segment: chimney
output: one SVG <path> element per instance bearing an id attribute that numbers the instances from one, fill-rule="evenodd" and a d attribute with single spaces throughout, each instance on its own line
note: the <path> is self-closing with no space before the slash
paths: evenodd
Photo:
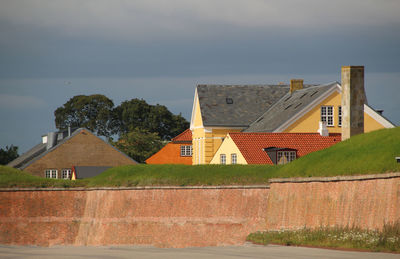
<path id="1" fill-rule="evenodd" d="M 303 79 L 291 79 L 290 82 L 290 93 L 292 93 L 297 90 L 303 89 Z"/>
<path id="2" fill-rule="evenodd" d="M 326 125 L 326 122 L 324 122 L 320 121 L 319 123 L 319 127 L 318 132 L 321 136 L 325 136 L 323 137 L 329 136 L 329 132 Z"/>
<path id="3" fill-rule="evenodd" d="M 355 135 L 359 134 L 364 133 L 364 103 L 367 103 L 366 98 L 364 86 L 364 66 L 342 66 L 341 70 L 342 92 L 342 141 L 347 139 Z"/>
<path id="4" fill-rule="evenodd" d="M 57 142 L 57 133 L 55 132 L 50 132 L 49 134 L 48 132 L 47 140 L 47 144 L 46 149 L 48 150 L 55 146 Z"/>

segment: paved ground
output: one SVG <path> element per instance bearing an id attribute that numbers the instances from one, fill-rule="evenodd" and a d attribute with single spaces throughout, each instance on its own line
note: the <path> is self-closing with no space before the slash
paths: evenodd
<path id="1" fill-rule="evenodd" d="M 243 246 L 217 247 L 195 248 L 173 249 L 146 247 L 122 246 L 108 247 L 82 247 L 62 246 L 46 248 L 42 247 L 16 246 L 0 246 L 0 258 L 70 258 L 74 259 L 83 258 L 87 259 L 94 258 L 139 258 L 152 259 L 157 258 L 170 259 L 180 259 L 187 258 L 192 259 L 203 258 L 207 259 L 220 258 L 227 258 L 231 259 L 238 258 L 293 258 L 297 259 L 330 258 L 380 258 L 384 259 L 389 258 L 400 258 L 400 254 L 377 253 L 355 252 L 311 248 L 278 246 L 272 245 L 266 246 L 247 245 Z"/>

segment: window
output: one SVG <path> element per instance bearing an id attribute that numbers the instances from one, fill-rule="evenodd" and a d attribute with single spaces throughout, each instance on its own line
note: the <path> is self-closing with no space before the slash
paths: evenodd
<path id="1" fill-rule="evenodd" d="M 321 121 L 326 123 L 327 126 L 334 126 L 333 117 L 333 106 L 321 106 Z"/>
<path id="2" fill-rule="evenodd" d="M 180 155 L 183 156 L 192 156 L 192 145 L 181 145 Z"/>
<path id="3" fill-rule="evenodd" d="M 62 179 L 71 179 L 71 174 L 72 170 L 70 169 L 63 169 L 62 172 Z"/>
<path id="4" fill-rule="evenodd" d="M 342 126 L 342 107 L 340 106 L 338 106 L 338 125 L 339 127 Z"/>
<path id="5" fill-rule="evenodd" d="M 57 170 L 55 169 L 47 169 L 49 170 L 45 170 L 45 177 L 48 178 L 58 178 L 57 175 Z"/>
<path id="6" fill-rule="evenodd" d="M 226 164 L 226 155 L 225 154 L 221 154 L 220 157 L 220 164 Z"/>
<path id="7" fill-rule="evenodd" d="M 231 154 L 231 164 L 237 164 L 237 154 Z"/>
<path id="8" fill-rule="evenodd" d="M 296 151 L 278 151 L 277 154 L 277 160 L 278 164 L 285 164 L 290 162 L 296 159 Z"/>

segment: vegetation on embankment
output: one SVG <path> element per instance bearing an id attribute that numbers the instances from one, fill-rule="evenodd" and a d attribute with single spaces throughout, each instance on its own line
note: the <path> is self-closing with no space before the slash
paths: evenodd
<path id="1" fill-rule="evenodd" d="M 284 177 L 290 177 L 294 175 L 301 177 L 316 176 L 360 175 L 363 174 L 375 174 L 389 172 L 400 172 L 400 163 L 397 163 L 395 157 L 400 156 L 400 127 L 386 129 L 375 131 L 368 133 L 355 136 L 347 140 L 334 145 L 327 149 L 311 153 L 296 160 L 279 169 L 279 173 Z"/>
<path id="2" fill-rule="evenodd" d="M 274 178 L 305 177 L 321 177 L 328 176 L 374 174 L 389 172 L 400 172 L 400 163 L 396 162 L 395 157 L 400 155 L 400 127 L 390 129 L 386 129 L 359 135 L 321 151 L 311 153 L 283 166 L 259 165 L 202 165 L 198 166 L 178 165 L 135 165 L 112 168 L 95 177 L 77 181 L 46 179 L 33 176 L 23 172 L 4 166 L 0 166 L 0 187 L 78 187 L 85 186 L 89 187 L 100 186 L 143 186 L 166 185 L 182 186 L 199 185 L 244 185 L 267 184 L 269 179 Z"/>
<path id="3" fill-rule="evenodd" d="M 373 230 L 364 230 L 357 228 L 330 228 L 308 229 L 304 229 L 293 231 L 275 231 L 257 232 L 250 234 L 247 238 L 247 240 L 257 244 L 261 244 L 265 245 L 270 244 L 278 244 L 290 246 L 306 246 L 348 249 L 365 250 L 378 252 L 400 252 L 400 221 L 393 224 L 386 224 L 381 231 Z"/>
<path id="4" fill-rule="evenodd" d="M 0 188 L 9 188 L 16 187 L 20 188 L 31 187 L 43 188 L 50 187 L 59 188 L 63 188 L 82 187 L 87 185 L 88 180 L 73 181 L 69 180 L 51 179 L 34 176 L 28 173 L 9 167 L 0 165 Z"/>

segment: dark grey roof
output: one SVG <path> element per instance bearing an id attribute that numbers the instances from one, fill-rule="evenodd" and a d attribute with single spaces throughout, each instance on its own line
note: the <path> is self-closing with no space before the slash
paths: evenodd
<path id="1" fill-rule="evenodd" d="M 32 148 L 15 159 L 8 164 L 6 165 L 8 166 L 16 168 L 21 169 L 25 168 L 25 165 L 29 163 L 32 160 L 40 155 L 46 151 L 46 144 L 41 143 L 36 145 Z"/>
<path id="2" fill-rule="evenodd" d="M 197 85 L 197 92 L 199 100 L 203 123 L 204 126 L 228 126 L 247 127 L 270 107 L 274 103 L 287 93 L 289 90 L 289 85 Z"/>
<path id="3" fill-rule="evenodd" d="M 267 110 L 249 126 L 249 128 L 245 129 L 244 132 L 272 132 L 286 122 L 296 114 L 303 110 L 307 106 L 319 97 L 333 88 L 337 87 L 337 82 L 336 82 L 324 85 L 311 86 L 286 94 Z"/>
<path id="4" fill-rule="evenodd" d="M 77 179 L 81 179 L 86 178 L 93 177 L 100 174 L 111 167 L 109 166 L 75 166 L 75 171 Z"/>

